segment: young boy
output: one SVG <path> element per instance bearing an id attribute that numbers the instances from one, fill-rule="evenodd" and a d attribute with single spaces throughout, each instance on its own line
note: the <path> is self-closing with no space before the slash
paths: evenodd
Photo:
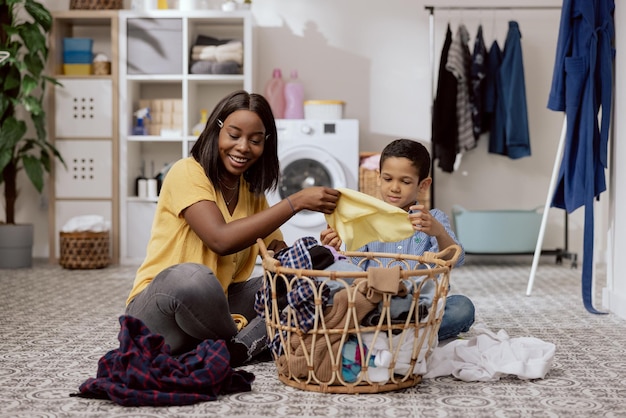
<path id="1" fill-rule="evenodd" d="M 416 200 L 419 193 L 427 191 L 433 179 L 429 176 L 431 163 L 428 150 L 419 142 L 406 139 L 397 139 L 388 144 L 381 153 L 379 169 L 379 186 L 382 198 L 386 202 L 407 211 L 409 220 L 416 232 L 411 237 L 399 242 L 371 242 L 362 247 L 358 251 L 414 254 L 421 255 L 427 251 L 437 252 L 454 244 L 461 246 L 451 228 L 448 216 L 439 209 L 428 210 Z M 438 335 L 440 341 L 455 337 L 462 332 L 467 332 L 474 321 L 474 306 L 470 299 L 462 295 L 449 295 L 446 300 L 444 314 Z M 339 249 L 342 242 L 336 231 L 329 227 L 320 233 L 320 239 L 323 244 Z M 464 262 L 464 251 L 462 251 L 455 267 L 461 266 Z"/>

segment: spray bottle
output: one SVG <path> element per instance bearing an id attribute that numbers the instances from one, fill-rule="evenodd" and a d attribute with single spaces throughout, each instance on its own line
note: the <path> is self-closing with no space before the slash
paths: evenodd
<path id="1" fill-rule="evenodd" d="M 192 128 L 192 135 L 197 137 L 201 134 L 204 129 L 208 119 L 208 112 L 205 108 L 200 111 L 201 117 L 199 122 Z"/>
<path id="2" fill-rule="evenodd" d="M 144 118 L 151 119 L 150 115 L 150 111 L 148 107 L 142 108 L 136 111 L 134 115 L 137 119 L 136 125 L 133 128 L 132 135 L 147 135 L 147 128 L 144 122 Z"/>

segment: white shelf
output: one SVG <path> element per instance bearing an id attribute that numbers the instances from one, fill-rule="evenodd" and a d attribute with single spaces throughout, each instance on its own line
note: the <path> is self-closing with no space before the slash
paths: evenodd
<path id="1" fill-rule="evenodd" d="M 200 120 L 200 109 L 212 110 L 219 100 L 233 90 L 242 89 L 252 92 L 252 65 L 253 61 L 252 18 L 250 11 L 225 12 L 216 10 L 204 10 L 186 11 L 172 10 L 134 11 L 119 11 L 119 76 L 120 103 L 119 112 L 120 164 L 119 192 L 120 196 L 120 262 L 131 263 L 143 258 L 157 200 L 141 199 L 135 196 L 135 179 L 142 174 L 140 167 L 144 167 L 144 176 L 149 178 L 155 175 L 167 164 L 187 156 L 197 138 L 191 134 L 193 126 Z M 199 34 L 222 40 L 226 39 L 241 40 L 243 44 L 242 74 L 189 74 L 191 49 Z M 139 100 L 174 99 L 182 101 L 182 135 L 172 136 L 147 135 L 143 136 L 131 135 L 134 120 L 133 112 L 138 109 Z M 146 47 L 137 49 L 142 52 L 156 46 L 162 56 L 174 56 L 175 61 L 161 65 L 147 65 L 145 60 L 134 65 L 131 61 L 143 58 L 137 56 L 129 57 L 128 46 L 139 42 L 147 42 Z M 159 48 L 163 33 L 170 30 L 165 37 L 178 48 Z M 142 27 L 158 28 L 145 33 L 137 30 Z M 152 74 L 153 69 L 157 71 L 164 68 L 168 74 Z M 141 74 L 135 73 L 141 65 L 148 70 Z M 182 71 L 172 73 L 170 69 L 181 65 Z M 150 19 L 150 22 L 142 22 L 136 19 Z M 169 19 L 162 22 L 157 19 Z M 156 59 L 154 53 L 150 58 Z"/>
<path id="2" fill-rule="evenodd" d="M 119 220 L 118 163 L 119 159 L 118 94 L 118 12 L 107 10 L 71 10 L 52 13 L 52 31 L 50 39 L 49 67 L 53 76 L 63 85 L 50 88 L 49 134 L 66 162 L 67 169 L 56 161 L 52 161 L 53 166 L 49 196 L 49 261 L 57 263 L 60 255 L 59 242 L 60 230 L 71 217 L 86 215 L 99 215 L 111 222 L 110 240 L 112 262 L 117 264 L 119 257 Z M 111 75 L 63 75 L 63 39 L 67 37 L 85 37 L 93 39 L 93 52 L 104 52 L 112 60 Z"/>

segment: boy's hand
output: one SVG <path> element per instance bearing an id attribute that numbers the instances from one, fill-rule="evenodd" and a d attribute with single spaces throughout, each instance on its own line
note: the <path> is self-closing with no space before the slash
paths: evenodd
<path id="1" fill-rule="evenodd" d="M 443 225 L 433 217 L 424 205 L 412 205 L 410 208 L 408 217 L 415 231 L 423 232 L 430 236 L 438 237 L 442 234 L 447 234 Z"/>
<path id="2" fill-rule="evenodd" d="M 341 247 L 342 241 L 336 231 L 327 224 L 327 228 L 320 233 L 320 240 L 323 245 L 328 245 L 334 247 L 339 252 Z"/>

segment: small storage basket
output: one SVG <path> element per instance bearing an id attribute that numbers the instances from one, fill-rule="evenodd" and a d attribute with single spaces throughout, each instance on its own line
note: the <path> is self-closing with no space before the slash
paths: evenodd
<path id="1" fill-rule="evenodd" d="M 439 253 L 426 253 L 422 256 L 367 252 L 342 252 L 350 262 L 360 266 L 367 260 L 375 266 L 365 271 L 339 271 L 294 269 L 281 266 L 279 261 L 270 256 L 262 240 L 257 240 L 263 261 L 264 276 L 263 293 L 272 296 L 264 299 L 266 322 L 271 351 L 278 371 L 278 377 L 284 384 L 303 390 L 327 393 L 376 393 L 403 389 L 417 385 L 426 369 L 426 360 L 438 342 L 438 331 L 443 316 L 451 268 L 458 260 L 460 247 L 452 246 Z M 393 292 L 379 291 L 380 280 L 374 286 L 375 276 L 382 277 L 386 286 L 398 289 L 405 282 L 414 284 L 402 299 L 410 305 L 401 318 L 390 313 L 394 303 Z M 307 330 L 303 332 L 303 307 L 294 305 L 294 295 L 309 295 Z M 432 302 L 428 307 L 420 304 L 420 292 L 426 285 L 431 286 Z M 363 313 L 371 308 L 373 303 L 377 314 L 364 324 Z M 331 305 L 324 304 L 331 289 L 335 291 Z"/>
<path id="2" fill-rule="evenodd" d="M 368 169 L 360 165 L 359 170 L 359 191 L 361 192 L 381 199 L 380 191 L 377 183 L 377 179 L 378 175 L 376 171 Z"/>
<path id="3" fill-rule="evenodd" d="M 93 269 L 104 268 L 110 264 L 109 243 L 109 231 L 97 232 L 85 231 L 87 232 L 60 232 L 60 265 L 65 268 L 70 269 Z"/>
<path id="4" fill-rule="evenodd" d="M 123 9 L 123 0 L 70 0 L 70 9 L 75 9 L 98 10 L 108 10 Z"/>

